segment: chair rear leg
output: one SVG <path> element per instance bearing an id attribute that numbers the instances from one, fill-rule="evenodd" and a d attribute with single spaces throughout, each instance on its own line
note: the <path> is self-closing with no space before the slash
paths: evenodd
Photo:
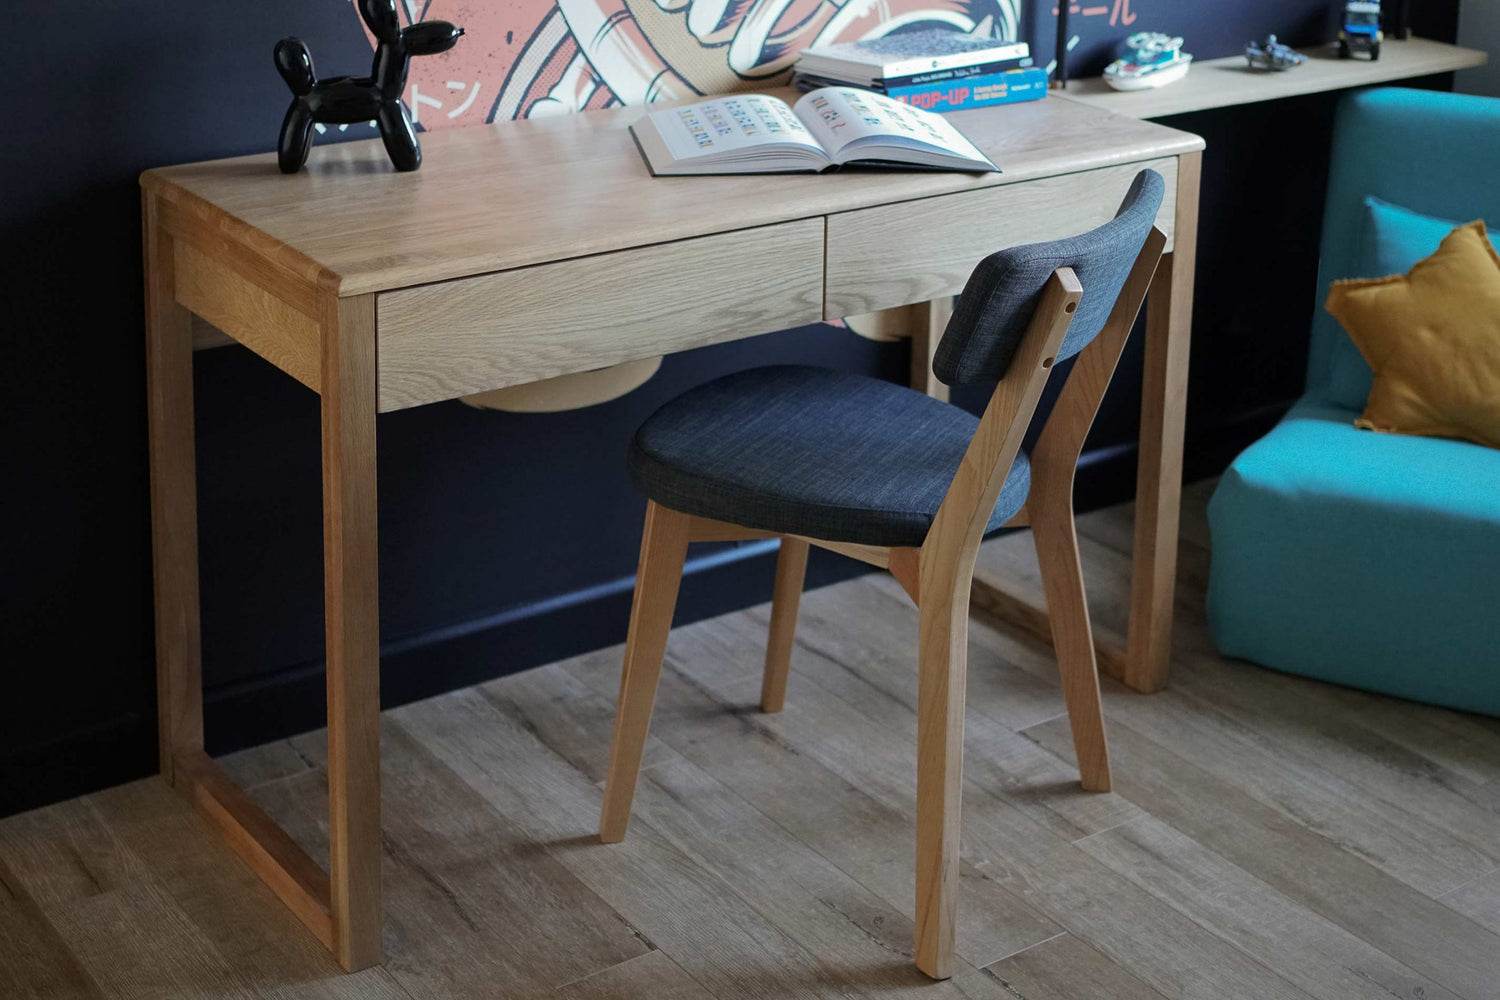
<path id="1" fill-rule="evenodd" d="M 600 824 L 600 839 L 607 844 L 623 840 L 630 820 L 630 812 L 684 564 L 692 518 L 649 501 L 647 509 L 639 565 L 628 631 L 618 706 Z"/>
<path id="2" fill-rule="evenodd" d="M 778 557 L 761 698 L 761 709 L 768 713 L 781 712 L 784 703 L 799 607 L 809 552 L 809 543 L 783 536 Z"/>
<path id="3" fill-rule="evenodd" d="M 930 594 L 924 577 L 923 602 L 919 607 L 920 629 L 918 765 L 917 788 L 915 958 L 919 970 L 936 979 L 947 979 L 953 974 L 958 904 L 960 853 L 960 818 L 968 613 L 968 586 L 955 593 Z"/>
<path id="4" fill-rule="evenodd" d="M 1071 503 L 1033 504 L 1032 529 L 1044 586 L 1053 638 L 1083 786 L 1087 791 L 1106 792 L 1112 788 L 1095 650 L 1086 598 Z"/>

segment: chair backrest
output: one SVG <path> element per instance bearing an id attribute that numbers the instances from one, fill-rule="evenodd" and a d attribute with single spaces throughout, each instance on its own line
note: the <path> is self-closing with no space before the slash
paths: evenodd
<path id="1" fill-rule="evenodd" d="M 920 580 L 914 593 L 928 593 L 930 584 L 945 581 L 954 585 L 971 575 L 980 540 L 1033 417 L 1043 389 L 1056 363 L 1069 345 L 1077 359 L 1031 456 L 1031 494 L 1045 493 L 1050 506 L 1065 503 L 1071 517 L 1072 484 L 1079 454 L 1169 239 L 1154 222 L 1165 188 L 1160 176 L 1147 170 L 1138 176 L 1116 221 L 1127 219 L 1132 227 L 1112 230 L 1118 246 L 1109 253 L 1094 249 L 1073 258 L 1093 272 L 1096 282 L 1091 314 L 1083 315 L 1090 294 L 1071 265 L 1058 257 L 1047 259 L 1048 272 L 1024 309 L 1025 321 L 1008 347 L 993 393 L 920 551 Z M 1131 250 L 1122 268 L 1104 266 L 1101 259 Z M 1137 238 L 1133 225 L 1144 218 L 1144 232 Z M 1110 233 L 1108 225 L 1081 239 Z M 997 286 L 989 291 L 997 299 L 1007 294 Z"/>
<path id="2" fill-rule="evenodd" d="M 1115 219 L 1085 234 L 1049 242 L 1024 245 L 999 251 L 980 262 L 967 282 L 934 355 L 933 368 L 938 378 L 950 385 L 990 382 L 1003 378 L 1034 313 L 1047 282 L 1059 268 L 1072 268 L 1085 291 L 1057 359 L 1071 358 L 1091 342 L 1104 325 L 1158 215 L 1165 192 L 1165 183 L 1157 172 L 1145 169 L 1135 178 Z"/>
<path id="3" fill-rule="evenodd" d="M 1307 392 L 1325 399 L 1332 391 L 1336 351 L 1348 336 L 1323 306 L 1333 280 L 1379 276 L 1360 273 L 1367 268 L 1364 244 L 1366 198 L 1372 196 L 1421 214 L 1459 223 L 1484 218 L 1493 230 L 1500 228 L 1500 184 L 1496 183 L 1496 164 L 1500 164 L 1500 99 L 1396 88 L 1383 88 L 1351 93 L 1341 101 L 1336 120 L 1322 235 L 1319 275 L 1307 375 Z M 1351 387 L 1341 387 L 1336 396 L 1348 396 Z"/>

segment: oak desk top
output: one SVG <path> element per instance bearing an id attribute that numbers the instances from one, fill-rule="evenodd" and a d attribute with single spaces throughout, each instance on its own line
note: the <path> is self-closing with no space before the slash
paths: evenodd
<path id="1" fill-rule="evenodd" d="M 779 175 L 652 178 L 626 127 L 647 110 L 637 107 L 434 132 L 423 135 L 424 164 L 414 173 L 395 173 L 377 139 L 315 147 L 302 174 L 280 175 L 272 153 L 151 170 L 142 175 L 142 186 L 255 254 L 347 297 L 717 233 L 1183 154 L 1204 148 L 1199 137 L 1073 101 L 1050 98 L 1031 103 L 955 113 L 953 120 L 1005 172 L 984 175 L 926 172 L 847 171 L 837 176 Z"/>
<path id="2" fill-rule="evenodd" d="M 1488 59 L 1486 52 L 1413 37 L 1406 40 L 1389 40 L 1383 45 L 1380 60 L 1338 59 L 1336 48 L 1329 46 L 1301 50 L 1311 58 L 1304 66 L 1283 72 L 1250 70 L 1243 55 L 1195 62 L 1184 81 L 1158 89 L 1132 92 L 1115 92 L 1100 78 L 1070 80 L 1062 97 L 1134 118 L 1148 119 L 1177 114 L 1409 79 L 1484 65 Z"/>

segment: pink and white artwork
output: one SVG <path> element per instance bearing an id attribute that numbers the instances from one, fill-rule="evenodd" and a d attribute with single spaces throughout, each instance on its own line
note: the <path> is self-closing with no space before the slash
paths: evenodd
<path id="1" fill-rule="evenodd" d="M 466 36 L 454 51 L 413 62 L 405 96 L 415 120 L 423 130 L 734 91 L 782 84 L 798 51 L 808 46 L 880 36 L 902 29 L 942 27 L 1009 41 L 1018 37 L 1022 0 L 398 0 L 403 25 L 437 17 L 465 27 Z"/>

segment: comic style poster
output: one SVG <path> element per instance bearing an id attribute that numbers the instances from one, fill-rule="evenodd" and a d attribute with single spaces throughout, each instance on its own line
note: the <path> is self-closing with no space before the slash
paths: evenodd
<path id="1" fill-rule="evenodd" d="M 784 83 L 798 51 L 811 45 L 856 40 L 906 30 L 942 27 L 1007 41 L 1019 38 L 1022 0 L 397 0 L 403 25 L 437 17 L 464 26 L 467 35 L 453 51 L 412 62 L 406 98 L 417 124 L 424 130 L 775 86 Z M 349 3 L 350 18 L 359 19 L 353 3 Z"/>

